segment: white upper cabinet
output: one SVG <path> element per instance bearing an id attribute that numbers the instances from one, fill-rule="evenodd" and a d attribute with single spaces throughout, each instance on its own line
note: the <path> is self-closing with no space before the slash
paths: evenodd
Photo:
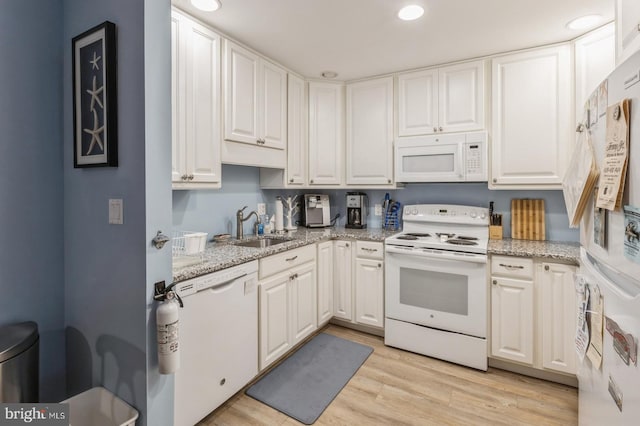
<path id="1" fill-rule="evenodd" d="M 224 136 L 226 140 L 254 144 L 259 143 L 258 116 L 258 77 L 259 57 L 251 52 L 227 40 L 225 46 L 225 123 Z"/>
<path id="2" fill-rule="evenodd" d="M 286 122 L 287 106 L 286 102 L 287 86 L 287 76 L 285 70 L 265 60 L 248 50 L 228 40 L 225 43 L 225 127 L 224 136 L 226 140 L 279 149 L 284 149 L 286 145 L 287 131 Z"/>
<path id="3" fill-rule="evenodd" d="M 393 77 L 387 77 L 350 84 L 346 88 L 346 183 L 356 185 L 387 185 L 392 183 L 393 171 Z"/>
<path id="4" fill-rule="evenodd" d="M 613 70 L 615 66 L 615 25 L 612 23 L 591 32 L 579 38 L 574 41 L 575 57 L 575 99 L 576 121 L 581 123 L 584 119 L 583 114 L 585 102 L 587 102 L 591 94 L 596 90 L 598 86 Z"/>
<path id="5" fill-rule="evenodd" d="M 344 147 L 344 86 L 339 83 L 329 83 L 309 82 L 309 185 L 340 185 L 343 181 Z"/>
<path id="6" fill-rule="evenodd" d="M 620 64 L 635 52 L 640 49 L 640 2 L 637 0 L 616 0 L 616 64 Z"/>
<path id="7" fill-rule="evenodd" d="M 219 188 L 221 180 L 220 144 L 221 137 L 220 125 L 220 35 L 172 10 L 171 25 L 172 33 L 172 180 L 174 189 Z"/>
<path id="8" fill-rule="evenodd" d="M 492 126 L 491 175 L 488 186 L 493 189 L 560 189 L 572 143 L 574 130 L 571 120 L 571 45 L 565 44 L 495 57 L 492 61 Z"/>
<path id="9" fill-rule="evenodd" d="M 398 75 L 398 136 L 412 136 L 444 132 L 453 132 L 468 131 L 484 129 L 485 125 L 485 63 L 483 60 L 463 63 L 440 68 L 402 74 Z"/>
<path id="10" fill-rule="evenodd" d="M 304 185 L 306 182 L 307 158 L 307 104 L 306 85 L 305 81 L 289 73 L 288 78 L 288 141 L 287 164 L 287 183 L 290 185 Z"/>

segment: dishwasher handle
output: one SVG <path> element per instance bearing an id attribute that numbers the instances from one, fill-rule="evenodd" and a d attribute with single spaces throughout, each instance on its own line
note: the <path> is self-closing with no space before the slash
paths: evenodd
<path id="1" fill-rule="evenodd" d="M 200 291 L 205 290 L 218 291 L 223 290 L 231 286 L 235 281 L 248 275 L 249 274 L 245 273 L 243 274 L 235 277 L 220 283 L 218 283 L 212 286 L 201 289 Z"/>

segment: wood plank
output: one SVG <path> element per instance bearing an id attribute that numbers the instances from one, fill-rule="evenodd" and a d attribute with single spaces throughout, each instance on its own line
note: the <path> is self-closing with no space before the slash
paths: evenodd
<path id="1" fill-rule="evenodd" d="M 355 424 L 378 425 L 504 425 L 577 425 L 578 411 L 577 389 L 492 368 L 484 372 L 385 346 L 382 338 L 334 325 L 329 325 L 321 331 L 374 347 L 374 351 L 345 387 L 319 418 L 315 425 L 350 425 Z M 245 395 L 244 389 L 208 416 L 200 425 L 280 425 L 293 426 L 301 423 Z"/>

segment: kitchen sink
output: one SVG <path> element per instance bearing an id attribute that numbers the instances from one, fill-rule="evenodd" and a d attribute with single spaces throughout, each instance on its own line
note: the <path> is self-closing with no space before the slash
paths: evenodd
<path id="1" fill-rule="evenodd" d="M 264 248 L 276 245 L 285 243 L 291 241 L 291 239 L 262 238 L 258 239 L 251 240 L 238 242 L 234 245 L 245 247 L 260 248 Z"/>

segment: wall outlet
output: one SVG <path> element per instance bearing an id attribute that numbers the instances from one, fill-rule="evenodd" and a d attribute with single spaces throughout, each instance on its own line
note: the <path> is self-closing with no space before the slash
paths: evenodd
<path id="1" fill-rule="evenodd" d="M 258 216 L 262 216 L 266 214 L 266 204 L 264 203 L 258 203 L 257 206 L 257 212 Z"/>
<path id="2" fill-rule="evenodd" d="M 375 204 L 374 208 L 374 212 L 375 216 L 382 216 L 382 205 L 380 204 Z"/>

